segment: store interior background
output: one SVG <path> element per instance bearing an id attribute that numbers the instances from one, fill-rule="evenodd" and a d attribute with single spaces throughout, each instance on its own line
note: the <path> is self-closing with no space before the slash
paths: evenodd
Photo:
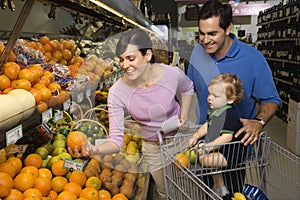
<path id="1" fill-rule="evenodd" d="M 189 21 L 185 19 L 184 13 L 187 5 L 191 3 L 195 3 L 201 5 L 205 0 L 178 1 L 174 0 L 146 0 L 147 5 L 150 6 L 155 17 L 161 14 L 165 14 L 169 13 L 171 19 L 169 24 L 174 33 L 177 33 L 178 39 L 184 39 L 191 45 L 195 39 L 195 33 L 198 32 L 198 20 L 193 20 Z M 37 1 L 35 1 L 34 6 L 28 17 L 22 30 L 22 32 L 52 34 L 60 34 L 62 29 L 72 26 L 74 23 L 74 17 L 67 12 L 58 8 L 56 11 L 56 19 L 51 19 L 47 16 L 51 8 Z M 252 36 L 252 41 L 255 46 L 258 27 L 257 24 L 257 15 L 250 15 L 246 16 L 238 16 L 234 17 L 234 28 L 233 32 L 237 34 L 239 30 L 245 30 L 246 36 L 249 32 Z M 274 140 L 284 147 L 286 147 L 286 123 L 282 122 L 278 117 L 274 117 L 265 130 L 269 132 Z M 14 2 L 16 3 L 16 10 L 14 13 L 7 9 L 0 12 L 1 23 L 0 24 L 0 30 L 4 30 L 11 31 L 14 27 L 16 21 L 24 3 L 23 1 L 18 0 Z M 270 7 L 279 3 L 280 1 L 241 1 L 238 3 L 243 4 L 268 3 Z"/>

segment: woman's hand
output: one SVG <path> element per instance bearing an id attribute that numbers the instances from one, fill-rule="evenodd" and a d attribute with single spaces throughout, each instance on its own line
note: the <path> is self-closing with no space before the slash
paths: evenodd
<path id="1" fill-rule="evenodd" d="M 79 151 L 77 146 L 74 147 L 74 150 L 73 150 L 69 147 L 68 146 L 68 151 L 72 157 L 79 158 L 84 157 L 88 157 L 90 156 L 92 152 L 91 150 L 94 148 L 92 144 L 88 141 L 86 144 L 82 144 L 81 151 Z"/>

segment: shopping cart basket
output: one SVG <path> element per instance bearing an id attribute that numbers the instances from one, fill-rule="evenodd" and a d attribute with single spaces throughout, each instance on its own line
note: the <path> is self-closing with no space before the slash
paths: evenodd
<path id="1" fill-rule="evenodd" d="M 258 142 L 254 145 L 243 148 L 241 142 L 233 142 L 217 146 L 201 145 L 203 155 L 197 153 L 197 160 L 206 153 L 205 148 L 214 148 L 214 152 L 232 152 L 230 149 L 237 151 L 239 159 L 229 160 L 226 166 L 220 167 L 206 166 L 202 163 L 191 164 L 190 159 L 188 167 L 180 166 L 176 160 L 176 154 L 184 152 L 188 145 L 188 141 L 193 134 L 178 134 L 163 140 L 160 134 L 159 136 L 161 147 L 162 159 L 164 167 L 165 182 L 166 184 L 167 199 L 182 200 L 190 199 L 193 200 L 199 199 L 203 200 L 210 199 L 222 199 L 219 193 L 213 189 L 213 182 L 211 178 L 214 174 L 221 174 L 223 175 L 226 186 L 232 194 L 236 192 L 244 193 L 245 186 L 254 186 L 270 200 L 293 199 L 299 199 L 300 195 L 300 158 L 281 147 L 275 143 L 268 137 L 266 133 L 262 133 L 259 138 Z M 255 200 L 255 195 L 248 196 Z M 225 147 L 228 151 L 223 151 Z M 200 147 L 197 146 L 196 151 Z"/>

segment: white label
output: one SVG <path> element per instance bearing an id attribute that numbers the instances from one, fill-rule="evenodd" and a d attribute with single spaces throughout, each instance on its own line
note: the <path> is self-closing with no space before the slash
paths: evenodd
<path id="1" fill-rule="evenodd" d="M 73 101 L 70 105 L 70 114 L 74 113 L 76 109 L 76 103 L 74 102 Z"/>
<path id="2" fill-rule="evenodd" d="M 15 144 L 13 143 L 17 142 L 17 140 L 23 137 L 22 128 L 22 124 L 20 124 L 20 125 L 6 132 L 6 146 L 7 146 L 11 144 Z"/>
<path id="3" fill-rule="evenodd" d="M 49 109 L 43 112 L 42 115 L 42 123 L 47 123 L 53 116 L 52 112 L 52 108 L 49 108 Z"/>
<path id="4" fill-rule="evenodd" d="M 7 153 L 8 155 L 18 153 L 22 153 L 20 154 L 25 153 L 26 150 L 28 146 L 29 145 L 14 145 L 16 146 L 12 146 Z"/>
<path id="5" fill-rule="evenodd" d="M 56 111 L 54 115 L 54 119 L 56 123 L 57 122 L 63 119 L 63 111 Z"/>
<path id="6" fill-rule="evenodd" d="M 67 100 L 63 102 L 63 110 L 65 110 L 65 111 L 69 109 L 70 107 L 71 101 L 72 100 L 68 99 Z"/>
<path id="7" fill-rule="evenodd" d="M 64 162 L 63 167 L 70 170 L 71 171 L 82 171 L 83 169 L 84 163 L 78 162 L 73 160 L 67 159 L 65 159 Z"/>

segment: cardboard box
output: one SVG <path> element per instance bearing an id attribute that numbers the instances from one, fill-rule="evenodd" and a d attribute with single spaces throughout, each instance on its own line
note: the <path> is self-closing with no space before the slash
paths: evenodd
<path id="1" fill-rule="evenodd" d="M 287 126 L 295 132 L 296 132 L 300 133 L 300 102 L 297 102 L 292 99 L 289 100 L 288 113 L 288 122 Z"/>
<path id="2" fill-rule="evenodd" d="M 290 151 L 298 156 L 300 156 L 300 132 L 296 132 L 290 128 L 288 126 L 287 129 L 287 146 Z"/>

